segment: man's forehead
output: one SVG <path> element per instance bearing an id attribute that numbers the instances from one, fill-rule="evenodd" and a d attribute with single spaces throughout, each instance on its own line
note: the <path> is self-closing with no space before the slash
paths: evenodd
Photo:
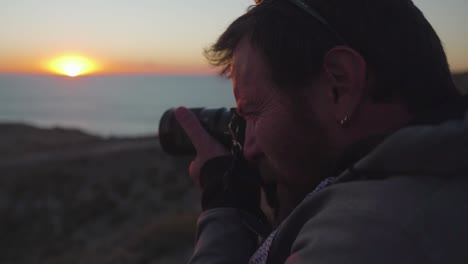
<path id="1" fill-rule="evenodd" d="M 252 63 L 250 58 L 256 55 L 252 52 L 250 45 L 245 41 L 241 41 L 237 47 L 234 51 L 232 61 L 231 72 L 235 78 L 236 77 L 244 76 L 249 73 L 248 69 L 251 63 Z"/>
<path id="2" fill-rule="evenodd" d="M 256 49 L 252 47 L 250 43 L 246 40 L 241 41 L 238 46 L 235 50 L 233 56 L 231 70 L 231 74 L 233 79 L 234 91 L 234 95 L 237 99 L 243 96 L 248 88 L 248 90 L 256 89 L 260 85 L 260 83 L 265 81 L 267 77 L 267 70 L 266 65 Z"/>
<path id="3" fill-rule="evenodd" d="M 264 60 L 263 56 L 261 54 L 260 50 L 251 43 L 249 38 L 245 37 L 239 43 L 235 49 L 233 53 L 232 66 L 232 70 L 246 74 L 246 72 L 254 72 L 258 73 L 267 70 L 267 65 Z"/>

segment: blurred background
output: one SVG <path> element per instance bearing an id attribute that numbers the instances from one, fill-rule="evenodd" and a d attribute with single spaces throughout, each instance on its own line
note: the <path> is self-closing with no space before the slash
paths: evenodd
<path id="1" fill-rule="evenodd" d="M 187 174 L 190 158 L 168 156 L 160 148 L 157 138 L 159 120 L 165 110 L 182 105 L 189 107 L 231 107 L 235 105 L 229 81 L 216 76 L 216 72 L 203 58 L 203 50 L 211 45 L 233 20 L 244 13 L 253 0 L 197 0 L 177 1 L 147 0 L 134 1 L 126 0 L 75 1 L 67 0 L 28 0 L 8 1 L 0 0 L 0 259 L 0 263 L 182 263 L 187 261 L 193 248 L 195 222 L 199 212 L 198 197 Z M 415 0 L 444 42 L 456 83 L 462 91 L 468 91 L 468 38 L 466 33 L 468 2 L 464 0 Z"/>

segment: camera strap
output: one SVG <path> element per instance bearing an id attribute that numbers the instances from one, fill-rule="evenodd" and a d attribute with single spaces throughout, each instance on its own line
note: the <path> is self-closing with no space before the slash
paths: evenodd
<path id="1" fill-rule="evenodd" d="M 239 170 L 241 166 L 245 166 L 246 162 L 243 155 L 243 144 L 245 133 L 245 120 L 236 113 L 234 113 L 229 123 L 228 127 L 231 140 L 231 148 L 232 160 L 230 168 L 224 173 L 223 178 L 223 189 L 225 193 L 229 193 L 232 181 L 232 177 L 237 174 L 237 170 Z"/>

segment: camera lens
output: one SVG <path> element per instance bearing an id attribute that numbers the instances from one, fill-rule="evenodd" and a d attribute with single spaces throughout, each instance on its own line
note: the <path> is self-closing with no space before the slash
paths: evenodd
<path id="1" fill-rule="evenodd" d="M 161 146 L 166 153 L 179 156 L 184 155 L 195 155 L 196 151 L 188 136 L 175 118 L 175 108 L 171 108 L 164 113 L 160 121 L 158 135 Z M 191 111 L 194 112 L 201 124 L 210 135 L 216 139 L 227 148 L 230 148 L 231 140 L 229 129 L 229 123 L 235 113 L 235 109 L 219 108 L 215 109 L 197 108 L 190 108 Z"/>

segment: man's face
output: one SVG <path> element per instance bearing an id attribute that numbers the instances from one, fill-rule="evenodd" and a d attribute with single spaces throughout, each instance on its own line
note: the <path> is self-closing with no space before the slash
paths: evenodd
<path id="1" fill-rule="evenodd" d="M 278 91 L 272 82 L 265 63 L 258 53 L 245 39 L 238 46 L 234 53 L 231 71 L 235 96 L 239 113 L 245 118 L 247 123 L 244 150 L 244 154 L 247 160 L 259 166 L 265 181 L 278 183 L 294 189 L 305 189 L 310 188 L 311 184 L 316 184 L 323 171 L 329 161 L 331 141 L 327 136 L 326 128 L 318 117 L 322 115 L 311 106 L 298 103 L 301 96 L 291 96 Z M 318 101 L 316 107 L 323 109 Z"/>

